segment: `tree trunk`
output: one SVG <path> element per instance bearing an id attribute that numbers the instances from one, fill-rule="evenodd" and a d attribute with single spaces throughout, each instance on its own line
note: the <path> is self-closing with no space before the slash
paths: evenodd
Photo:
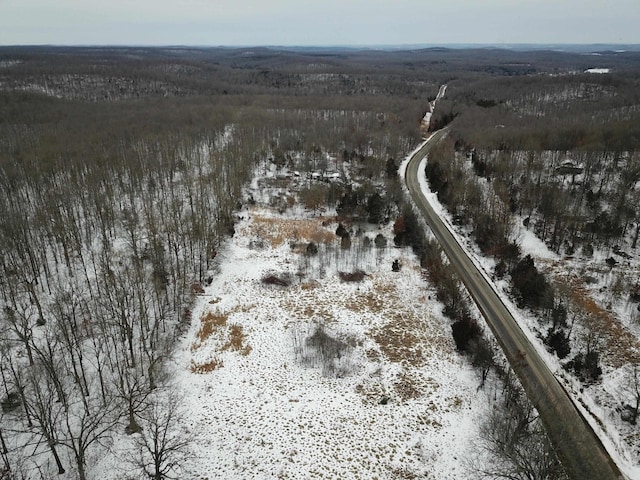
<path id="1" fill-rule="evenodd" d="M 639 220 L 636 225 L 636 230 L 632 244 L 631 248 L 635 249 L 637 244 L 638 239 L 640 235 L 640 220 Z"/>
<path id="2" fill-rule="evenodd" d="M 64 469 L 59 456 L 55 447 L 55 445 L 52 439 L 49 439 L 48 442 L 55 461 L 58 469 L 58 474 L 61 474 L 60 475 L 65 473 L 65 469 Z"/>

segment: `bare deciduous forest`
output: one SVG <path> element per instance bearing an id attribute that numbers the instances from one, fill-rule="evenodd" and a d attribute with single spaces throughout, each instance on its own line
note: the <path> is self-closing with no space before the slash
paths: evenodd
<path id="1" fill-rule="evenodd" d="M 518 305 L 539 312 L 545 342 L 583 382 L 597 382 L 602 372 L 598 363 L 614 340 L 588 330 L 579 341 L 570 341 L 576 319 L 592 315 L 578 299 L 538 271 L 531 258 L 521 254 L 513 226 L 522 222 L 554 251 L 567 257 L 592 258 L 595 250 L 611 252 L 605 263 L 614 272 L 617 294 L 637 303 L 640 298 L 638 279 L 621 267 L 637 253 L 640 228 L 640 54 L 605 52 L 597 58 L 572 53 L 432 49 L 401 52 L 326 50 L 5 47 L 0 49 L 0 291 L 1 447 L 3 479 L 46 478 L 69 470 L 85 480 L 95 458 L 107 450 L 114 434 L 136 434 L 139 450 L 126 460 L 153 479 L 166 478 L 175 462 L 188 461 L 188 438 L 173 407 L 179 400 L 170 386 L 166 366 L 178 338 L 190 326 L 192 303 L 216 274 L 213 264 L 222 241 L 233 235 L 237 209 L 255 199 L 243 197 L 243 188 L 264 164 L 297 172 L 310 179 L 293 200 L 285 197 L 270 199 L 275 208 L 286 209 L 296 200 L 312 211 L 329 207 L 344 221 L 393 222 L 396 245 L 412 245 L 450 318 L 456 346 L 486 375 L 495 364 L 490 341 L 484 338 L 458 282 L 442 259 L 438 246 L 425 238 L 396 178 L 397 165 L 421 141 L 420 123 L 443 83 L 449 87 L 432 116 L 431 130 L 448 126 L 450 133 L 429 158 L 427 179 L 458 225 L 469 229 L 482 252 L 496 258 L 496 277 L 509 277 Z M 518 419 L 543 458 L 551 448 L 514 387 L 508 387 L 522 417 Z M 488 449 L 495 449 L 505 431 L 496 418 L 486 427 Z M 559 478 L 557 461 L 545 462 L 546 478 Z M 585 73 L 595 59 L 611 73 Z M 631 419 L 634 425 L 639 411 L 636 402 Z M 346 244 L 349 233 L 336 232 Z M 342 182 L 326 181 L 333 174 Z"/>

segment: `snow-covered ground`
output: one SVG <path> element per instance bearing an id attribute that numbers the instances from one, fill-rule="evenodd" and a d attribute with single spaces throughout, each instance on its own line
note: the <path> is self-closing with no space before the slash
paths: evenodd
<path id="1" fill-rule="evenodd" d="M 193 478 L 332 478 L 408 478 L 461 479 L 473 477 L 466 463 L 482 417 L 490 405 L 485 392 L 478 393 L 479 377 L 455 350 L 448 320 L 443 317 L 412 253 L 405 249 L 371 247 L 360 252 L 358 264 L 367 274 L 362 282 L 342 282 L 337 272 L 354 253 L 339 250 L 339 239 L 329 241 L 311 261 L 288 241 L 308 242 L 322 233 L 330 239 L 337 225 L 329 219 L 285 218 L 265 209 L 243 212 L 244 219 L 218 257 L 219 269 L 193 312 L 194 323 L 182 347 L 175 375 L 188 405 L 188 426 L 195 436 Z M 330 368 L 306 341 L 321 324 L 328 335 L 347 345 L 337 368 Z M 261 279 L 268 274 L 287 275 L 294 281 L 287 287 L 264 284 Z M 244 336 L 239 349 L 229 348 L 232 326 L 240 326 Z M 192 373 L 204 364 L 217 366 L 206 373 Z M 391 262 L 400 258 L 401 272 L 392 272 Z M 207 319 L 216 318 L 214 327 L 202 332 Z M 379 230 L 363 234 L 373 240 Z M 317 362 L 304 361 L 311 355 Z M 390 226 L 383 233 L 391 235 Z"/>
<path id="2" fill-rule="evenodd" d="M 410 249 L 393 247 L 391 226 L 351 225 L 351 248 L 343 249 L 335 232 L 338 225 L 333 215 L 316 216 L 296 206 L 283 215 L 266 206 L 272 194 L 265 194 L 264 182 L 254 181 L 247 193 L 259 203 L 240 213 L 235 235 L 218 252 L 212 281 L 191 310 L 193 321 L 172 362 L 174 381 L 182 395 L 194 457 L 184 468 L 184 476 L 203 479 L 347 478 L 378 479 L 413 478 L 458 479 L 475 478 L 469 460 L 478 461 L 474 450 L 481 422 L 492 405 L 496 387 L 489 384 L 479 391 L 480 375 L 456 352 L 449 321 L 441 313 L 441 307 Z M 341 281 L 340 272 L 352 273 L 361 270 L 366 274 L 360 282 Z M 318 245 L 318 254 L 308 255 L 305 249 L 310 241 Z M 264 283 L 267 276 L 283 280 L 288 286 Z M 374 239 L 382 233 L 388 245 L 381 247 Z M 393 260 L 400 260 L 401 271 L 392 271 Z M 125 438 L 113 450 L 129 448 Z M 323 344 L 312 343 L 321 335 Z"/>

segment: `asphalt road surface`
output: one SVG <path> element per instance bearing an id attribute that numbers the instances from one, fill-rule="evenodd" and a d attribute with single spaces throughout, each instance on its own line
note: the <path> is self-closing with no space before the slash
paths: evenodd
<path id="1" fill-rule="evenodd" d="M 405 180 L 411 196 L 482 313 L 532 402 L 538 410 L 540 417 L 559 456 L 568 473 L 574 480 L 610 480 L 624 478 L 592 429 L 576 408 L 572 401 L 522 331 L 491 285 L 480 272 L 423 195 L 418 178 L 419 165 L 431 147 L 447 133 L 444 129 L 434 134 L 408 162 Z"/>

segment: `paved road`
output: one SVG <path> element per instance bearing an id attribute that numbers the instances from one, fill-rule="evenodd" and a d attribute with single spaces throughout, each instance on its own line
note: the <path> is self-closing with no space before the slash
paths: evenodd
<path id="1" fill-rule="evenodd" d="M 553 444 L 556 448 L 564 466 L 574 480 L 611 480 L 624 478 L 589 425 L 576 409 L 573 403 L 519 327 L 490 284 L 478 270 L 462 247 L 458 243 L 422 193 L 418 179 L 419 164 L 431 147 L 447 133 L 440 129 L 410 160 L 407 167 L 405 181 L 412 197 L 452 264 L 456 269 L 502 348 L 514 371 L 518 376 L 528 396 L 537 409 Z"/>

